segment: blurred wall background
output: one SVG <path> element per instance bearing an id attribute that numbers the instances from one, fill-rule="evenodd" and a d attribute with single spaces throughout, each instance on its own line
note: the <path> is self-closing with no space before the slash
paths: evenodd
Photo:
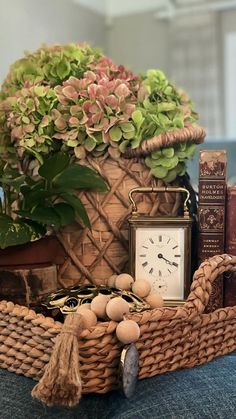
<path id="1" fill-rule="evenodd" d="M 86 42 L 103 48 L 106 43 L 105 16 L 76 3 L 71 0 L 0 0 L 0 83 L 2 82 L 8 70 L 10 64 L 22 56 L 25 50 L 33 51 L 41 46 L 42 43 L 54 44 L 55 43 Z"/>

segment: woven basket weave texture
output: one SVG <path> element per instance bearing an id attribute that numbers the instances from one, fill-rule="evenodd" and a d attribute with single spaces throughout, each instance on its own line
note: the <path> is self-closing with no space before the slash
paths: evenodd
<path id="1" fill-rule="evenodd" d="M 128 254 L 128 226 L 127 219 L 131 213 L 131 207 L 129 203 L 128 194 L 129 190 L 138 186 L 163 186 L 164 184 L 161 180 L 155 179 L 150 175 L 150 171 L 146 168 L 142 162 L 135 159 L 117 162 L 108 157 L 96 159 L 88 159 L 89 166 L 98 170 L 110 186 L 110 190 L 107 194 L 84 192 L 80 196 L 86 208 L 91 221 L 92 229 L 84 229 L 83 231 L 77 226 L 72 226 L 65 229 L 59 237 L 70 256 L 61 268 L 59 273 L 61 277 L 66 279 L 59 281 L 65 286 L 73 285 L 78 282 L 83 283 L 86 278 L 96 284 L 104 283 L 104 279 L 109 277 L 114 273 L 118 274 L 127 270 Z M 180 204 L 180 196 L 175 194 L 161 194 L 159 198 L 155 196 L 147 195 L 138 197 L 138 201 L 139 210 L 145 214 L 176 215 L 178 209 Z M 72 263 L 76 260 L 76 265 Z"/>
<path id="2" fill-rule="evenodd" d="M 121 157 L 118 161 L 113 159 L 108 154 L 99 158 L 88 157 L 83 163 L 97 170 L 108 183 L 110 190 L 105 194 L 86 192 L 81 193 L 80 197 L 85 206 L 91 221 L 91 230 L 87 228 L 82 231 L 79 226 L 75 225 L 65 228 L 59 238 L 69 256 L 59 270 L 59 282 L 61 286 L 66 287 L 89 281 L 96 284 L 105 284 L 106 280 L 113 274 L 119 274 L 128 270 L 128 226 L 127 219 L 132 211 L 128 198 L 129 189 L 140 186 L 164 186 L 163 181 L 152 176 L 149 169 L 145 166 L 143 158 L 152 151 L 183 142 L 201 143 L 204 139 L 205 133 L 204 129 L 198 126 L 189 125 L 188 127 L 162 134 L 142 143 L 140 148 L 134 149 L 126 153 L 127 158 Z M 139 212 L 148 215 L 176 215 L 180 204 L 180 195 L 166 193 L 153 196 L 139 196 L 137 200 Z"/>
<path id="3" fill-rule="evenodd" d="M 236 347 L 236 306 L 219 309 L 211 313 L 204 314 L 204 310 L 207 304 L 214 280 L 225 271 L 236 271 L 236 258 L 228 255 L 220 255 L 203 262 L 194 275 L 190 294 L 184 306 L 180 307 L 166 307 L 129 315 L 140 325 L 141 333 L 139 340 L 136 344 L 140 355 L 139 379 L 186 367 L 192 367 L 209 361 L 215 357 L 234 351 Z M 0 366 L 16 373 L 31 377 L 37 380 L 41 377 L 50 357 L 56 337 L 60 334 L 62 324 L 21 306 L 15 305 L 11 302 L 0 301 Z M 115 331 L 117 323 L 111 322 L 98 323 L 96 327 L 82 331 L 79 342 L 80 358 L 80 368 L 83 385 L 83 393 L 95 392 L 104 393 L 116 388 L 118 384 L 118 366 L 121 349 L 121 345 L 116 338 Z"/>

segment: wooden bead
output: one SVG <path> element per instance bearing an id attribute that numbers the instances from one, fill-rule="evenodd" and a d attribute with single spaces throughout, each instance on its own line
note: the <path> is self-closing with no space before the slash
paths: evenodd
<path id="1" fill-rule="evenodd" d="M 137 295 L 142 298 L 145 298 L 150 293 L 151 289 L 151 285 L 148 281 L 144 280 L 136 280 L 133 285 L 132 288 L 133 293 Z"/>
<path id="2" fill-rule="evenodd" d="M 106 313 L 108 317 L 112 320 L 116 321 L 120 321 L 124 318 L 122 317 L 129 312 L 129 305 L 125 300 L 120 297 L 111 298 L 106 307 Z"/>
<path id="3" fill-rule="evenodd" d="M 102 319 L 106 318 L 106 306 L 109 300 L 109 297 L 105 295 L 99 294 L 101 295 L 98 295 L 92 300 L 91 305 L 91 310 L 95 313 L 97 317 Z"/>
<path id="4" fill-rule="evenodd" d="M 151 308 L 159 308 L 164 306 L 164 301 L 161 295 L 157 293 L 150 293 L 145 299 L 148 304 L 149 304 Z"/>
<path id="5" fill-rule="evenodd" d="M 135 342 L 139 339 L 140 333 L 140 329 L 138 325 L 135 321 L 131 320 L 124 320 L 119 323 L 116 329 L 116 334 L 118 339 L 124 344 L 129 344 Z"/>
<path id="6" fill-rule="evenodd" d="M 117 275 L 113 274 L 115 275 L 113 275 L 108 279 L 107 283 L 108 287 L 115 287 L 115 281 L 117 277 Z"/>
<path id="7" fill-rule="evenodd" d="M 132 276 L 126 273 L 124 273 L 119 275 L 118 275 L 115 281 L 115 286 L 124 290 L 131 290 L 132 285 L 134 282 L 134 280 Z"/>
<path id="8" fill-rule="evenodd" d="M 84 326 L 85 329 L 87 329 L 96 325 L 97 321 L 97 318 L 94 312 L 91 310 L 85 308 L 80 310 L 79 311 L 79 312 L 83 318 Z"/>

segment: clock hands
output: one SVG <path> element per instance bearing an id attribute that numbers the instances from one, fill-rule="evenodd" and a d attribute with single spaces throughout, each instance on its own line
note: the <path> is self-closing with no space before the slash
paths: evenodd
<path id="1" fill-rule="evenodd" d="M 167 264 L 176 266 L 175 262 L 172 262 L 168 260 L 160 253 L 158 254 L 158 258 L 165 260 L 165 261 Z"/>

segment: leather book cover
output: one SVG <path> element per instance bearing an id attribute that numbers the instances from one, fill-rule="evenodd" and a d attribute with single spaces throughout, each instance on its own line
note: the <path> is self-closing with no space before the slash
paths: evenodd
<path id="1" fill-rule="evenodd" d="M 199 195 L 198 218 L 198 262 L 201 263 L 206 259 L 215 255 L 224 253 L 225 245 L 225 208 L 226 186 L 226 176 L 227 156 L 225 150 L 204 150 L 200 152 L 199 165 Z M 215 281 L 206 311 L 210 312 L 223 306 L 223 280 L 222 276 Z"/>
<path id="2" fill-rule="evenodd" d="M 236 256 L 236 185 L 227 189 L 226 212 L 226 241 L 225 245 L 226 253 Z M 224 307 L 236 305 L 236 273 L 229 272 L 225 274 L 224 285 Z"/>

